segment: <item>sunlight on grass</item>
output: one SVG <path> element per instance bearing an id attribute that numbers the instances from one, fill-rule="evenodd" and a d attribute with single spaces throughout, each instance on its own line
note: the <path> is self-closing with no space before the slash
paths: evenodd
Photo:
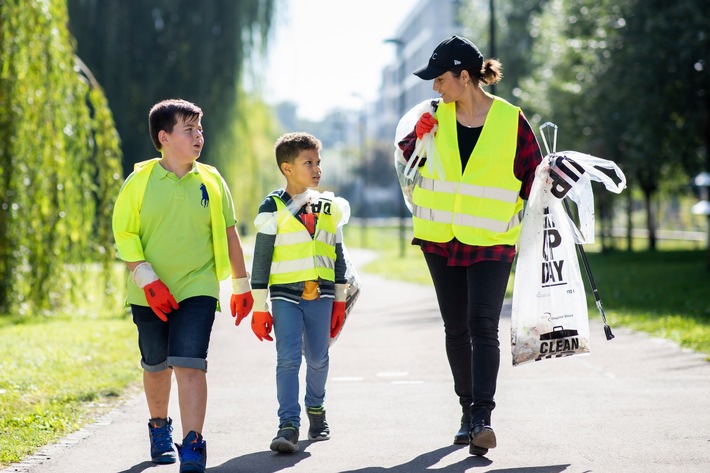
<path id="1" fill-rule="evenodd" d="M 49 317 L 0 316 L 0 352 L 12 355 L 0 358 L 0 467 L 20 460 L 40 447 L 76 430 L 116 405 L 118 397 L 125 394 L 127 387 L 137 385 L 141 378 L 136 330 L 131 319 L 123 308 L 122 295 L 104 293 L 94 286 L 100 282 L 85 274 L 84 286 L 91 295 L 91 302 L 71 313 Z M 117 268 L 116 277 L 123 278 L 122 268 Z"/>
<path id="2" fill-rule="evenodd" d="M 128 384 L 140 382 L 140 372 L 135 330 L 129 318 L 110 319 L 62 319 L 4 327 L 0 331 L 0 351 L 14 354 L 0 361 L 0 465 L 17 461 L 37 447 L 53 441 L 74 430 L 112 404 L 112 399 L 122 393 Z"/>
<path id="3" fill-rule="evenodd" d="M 643 251 L 647 242 L 636 239 L 633 243 L 635 252 L 617 251 L 599 253 L 599 245 L 584 246 L 608 321 L 611 326 L 623 326 L 675 341 L 682 347 L 707 354 L 710 362 L 710 303 L 707 298 L 710 285 L 710 271 L 706 268 L 707 252 L 695 242 L 663 242 L 662 249 L 655 252 Z M 402 257 L 398 228 L 391 227 L 364 229 L 352 226 L 346 231 L 345 240 L 349 247 L 364 247 L 378 252 L 378 258 L 364 267 L 362 271 L 374 273 L 383 277 L 430 285 L 431 279 L 419 247 L 411 246 L 411 229 L 408 230 Z M 598 316 L 598 311 L 581 262 L 580 267 L 587 292 L 590 318 Z M 514 270 L 507 288 L 506 298 L 512 297 Z M 616 247 L 621 249 L 624 242 L 617 242 Z"/>

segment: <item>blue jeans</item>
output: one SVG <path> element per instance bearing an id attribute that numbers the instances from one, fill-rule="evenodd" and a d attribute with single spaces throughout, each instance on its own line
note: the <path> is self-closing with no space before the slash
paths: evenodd
<path id="1" fill-rule="evenodd" d="M 131 305 L 133 320 L 138 329 L 138 339 L 141 356 L 141 364 L 145 371 L 158 372 L 175 366 L 199 369 L 207 371 L 207 356 L 210 337 L 216 311 L 217 299 L 207 296 L 197 296 L 188 298 L 179 302 L 179 308 L 167 314 L 168 321 L 164 322 L 159 319 L 150 307 L 135 305 Z"/>
<path id="2" fill-rule="evenodd" d="M 273 324 L 277 355 L 276 375 L 279 427 L 283 426 L 286 422 L 293 422 L 296 426 L 300 426 L 299 383 L 299 372 L 303 354 L 307 365 L 305 408 L 322 406 L 325 396 L 325 387 L 329 366 L 329 354 L 330 324 L 333 302 L 332 298 L 319 298 L 314 300 L 301 299 L 299 304 L 280 300 L 272 300 Z"/>

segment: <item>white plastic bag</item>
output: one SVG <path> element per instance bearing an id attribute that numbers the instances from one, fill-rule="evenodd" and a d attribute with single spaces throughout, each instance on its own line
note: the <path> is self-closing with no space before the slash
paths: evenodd
<path id="1" fill-rule="evenodd" d="M 329 346 L 332 346 L 342 333 L 345 325 L 348 321 L 353 308 L 360 294 L 362 287 L 362 282 L 353 264 L 344 242 L 342 248 L 347 267 L 345 276 L 348 282 L 348 289 L 345 303 L 345 318 L 340 331 L 334 338 L 330 338 Z"/>
<path id="2" fill-rule="evenodd" d="M 553 142 L 553 150 L 547 154 L 536 170 L 522 225 L 514 281 L 511 328 L 511 348 L 513 365 L 545 359 L 589 353 L 589 334 L 588 313 L 585 290 L 580 271 L 575 245 L 594 242 L 594 206 L 591 180 L 602 182 L 608 190 L 619 194 L 625 187 L 625 176 L 614 162 L 572 151 L 555 152 Z M 577 206 L 579 226 L 571 219 L 562 202 L 568 196 Z M 610 174 L 615 174 L 619 182 L 613 181 Z"/>
<path id="3" fill-rule="evenodd" d="M 420 165 L 421 159 L 426 158 L 425 164 L 430 172 L 444 179 L 444 170 L 435 145 L 435 136 L 438 126 L 434 126 L 432 130 L 424 135 L 421 140 L 417 140 L 416 148 L 409 161 L 405 160 L 402 150 L 398 146 L 399 142 L 414 130 L 416 124 L 420 117 L 427 112 L 434 115 L 435 110 L 431 100 L 425 100 L 412 108 L 401 118 L 396 129 L 394 145 L 395 149 L 394 156 L 394 165 L 407 208 L 412 212 L 412 196 Z"/>
<path id="4" fill-rule="evenodd" d="M 575 236 L 561 203 L 550 193 L 549 164 L 544 160 L 536 171 L 536 176 L 526 208 L 520 237 L 514 282 L 511 327 L 511 344 L 513 365 L 549 358 L 589 353 L 589 331 L 587 303 L 575 248 Z"/>

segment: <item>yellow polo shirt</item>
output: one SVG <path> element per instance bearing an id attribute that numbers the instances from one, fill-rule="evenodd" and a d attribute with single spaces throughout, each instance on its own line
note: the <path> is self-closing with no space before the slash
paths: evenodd
<path id="1" fill-rule="evenodd" d="M 209 202 L 204 200 L 208 196 L 195 163 L 191 171 L 180 179 L 173 173 L 156 164 L 153 169 L 146 188 L 140 211 L 140 239 L 146 261 L 150 262 L 159 278 L 165 283 L 178 302 L 187 298 L 197 296 L 211 296 L 219 299 L 219 283 L 216 274 Z M 222 210 L 227 228 L 237 223 L 231 194 L 224 180 L 220 178 Z M 148 306 L 144 293 L 128 276 L 127 303 Z"/>

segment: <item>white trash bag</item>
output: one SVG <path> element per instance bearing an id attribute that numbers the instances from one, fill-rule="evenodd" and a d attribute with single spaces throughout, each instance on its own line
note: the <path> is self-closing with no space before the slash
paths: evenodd
<path id="1" fill-rule="evenodd" d="M 534 361 L 589 353 L 589 328 L 587 302 L 575 245 L 594 242 L 594 207 L 591 180 L 602 182 L 608 190 L 619 194 L 625 187 L 625 175 L 613 162 L 574 151 L 555 153 L 553 148 L 537 167 L 521 230 L 514 282 L 511 327 L 512 366 Z M 567 196 L 577 204 L 579 227 L 569 216 L 563 199 Z M 620 182 L 616 183 L 603 169 L 613 172 Z"/>
<path id="2" fill-rule="evenodd" d="M 353 308 L 360 294 L 362 287 L 362 282 L 353 264 L 350 256 L 344 243 L 343 243 L 342 248 L 347 266 L 345 276 L 348 281 L 348 290 L 346 295 L 345 308 L 345 318 L 340 331 L 334 338 L 330 338 L 329 346 L 332 346 L 342 333 L 345 325 L 349 319 Z"/>
<path id="3" fill-rule="evenodd" d="M 419 171 L 421 160 L 426 158 L 424 165 L 428 166 L 428 170 L 442 178 L 446 177 L 435 143 L 435 135 L 438 129 L 438 125 L 434 126 L 432 130 L 424 135 L 421 140 L 417 140 L 416 148 L 409 161 L 405 160 L 403 153 L 398 143 L 413 131 L 419 118 L 425 113 L 435 114 L 435 108 L 436 100 L 425 100 L 411 108 L 400 120 L 396 129 L 394 145 L 395 149 L 394 156 L 394 165 L 407 208 L 412 212 L 412 196 Z"/>

